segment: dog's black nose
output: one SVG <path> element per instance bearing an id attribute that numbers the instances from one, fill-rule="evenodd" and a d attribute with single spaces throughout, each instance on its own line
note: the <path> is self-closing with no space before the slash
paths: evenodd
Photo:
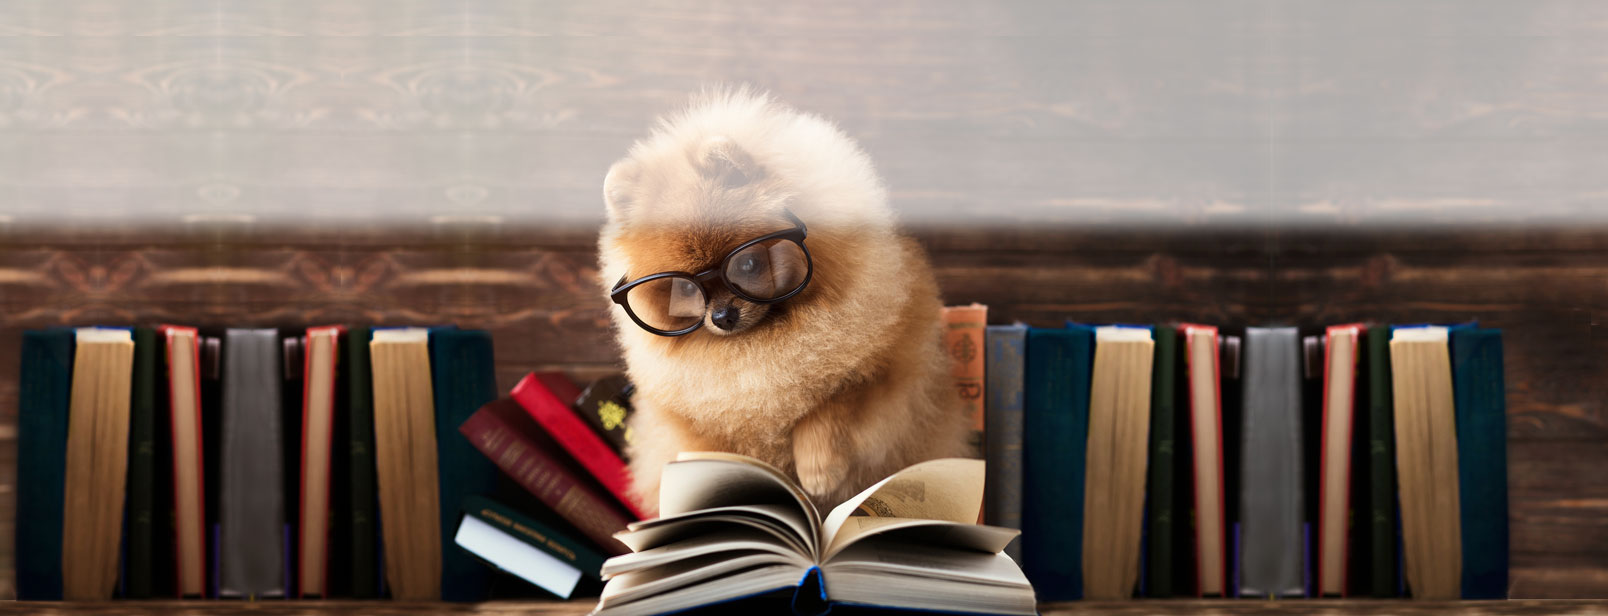
<path id="1" fill-rule="evenodd" d="M 711 320 L 713 324 L 723 330 L 730 331 L 736 327 L 740 319 L 741 314 L 739 308 L 733 304 L 716 309 L 711 315 Z"/>

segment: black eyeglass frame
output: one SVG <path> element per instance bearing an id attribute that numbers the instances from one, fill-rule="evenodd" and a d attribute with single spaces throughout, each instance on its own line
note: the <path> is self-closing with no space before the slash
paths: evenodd
<path id="1" fill-rule="evenodd" d="M 687 278 L 698 284 L 704 295 L 706 310 L 710 300 L 708 282 L 717 278 L 724 287 L 738 297 L 755 304 L 775 304 L 794 297 L 807 287 L 813 275 L 813 259 L 805 242 L 807 235 L 807 227 L 804 222 L 785 208 L 782 213 L 795 225 L 791 228 L 767 234 L 743 243 L 732 250 L 714 267 L 696 274 L 679 271 L 671 271 L 656 273 L 627 282 L 624 275 L 610 292 L 610 299 L 624 309 L 629 317 L 640 327 L 653 334 L 669 337 L 684 335 L 695 331 L 704 325 L 704 319 L 700 318 L 695 324 L 681 330 L 667 331 L 650 326 L 635 314 L 627 299 L 630 290 L 642 284 L 665 278 Z M 731 260 L 741 252 L 755 245 L 778 239 L 789 240 L 796 244 L 805 256 L 806 272 L 802 281 L 792 291 L 773 299 L 760 299 L 743 292 L 725 276 L 725 272 Z"/>

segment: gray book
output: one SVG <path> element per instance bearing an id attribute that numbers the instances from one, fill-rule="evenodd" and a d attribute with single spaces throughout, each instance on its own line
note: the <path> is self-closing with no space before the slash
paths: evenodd
<path id="1" fill-rule="evenodd" d="M 1026 325 L 1016 324 L 1004 326 L 988 326 L 985 331 L 986 349 L 985 380 L 985 411 L 986 467 L 984 515 L 988 524 L 1020 530 L 1022 514 L 1022 456 L 1024 395 L 1023 391 Z M 1019 538 L 1010 543 L 1004 551 L 1020 563 L 1021 542 Z"/>
<path id="2" fill-rule="evenodd" d="M 224 340 L 220 444 L 218 591 L 224 597 L 282 597 L 286 593 L 281 433 L 280 421 L 282 372 L 279 336 L 275 329 L 228 329 Z"/>
<path id="3" fill-rule="evenodd" d="M 1296 328 L 1248 328 L 1244 360 L 1241 474 L 1241 529 L 1239 595 L 1258 597 L 1284 597 L 1304 595 L 1302 434 L 1299 338 Z"/>

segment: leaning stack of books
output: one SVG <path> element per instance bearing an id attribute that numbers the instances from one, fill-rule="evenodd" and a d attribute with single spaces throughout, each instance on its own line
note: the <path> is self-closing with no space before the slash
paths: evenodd
<path id="1" fill-rule="evenodd" d="M 381 598 L 470 601 L 495 597 L 560 596 L 597 589 L 603 557 L 627 551 L 611 535 L 638 517 L 624 496 L 625 474 L 620 452 L 631 436 L 624 426 L 631 390 L 621 377 L 605 378 L 582 393 L 560 374 L 534 374 L 519 382 L 509 398 L 499 399 L 491 337 L 486 332 L 448 327 L 412 328 L 205 329 L 166 325 L 154 328 L 62 328 L 24 332 L 22 343 L 16 568 L 18 597 L 26 600 L 136 598 Z"/>
<path id="2" fill-rule="evenodd" d="M 1508 542 L 1505 405 L 1500 331 L 1472 326 L 1216 327 L 1196 324 L 1091 326 L 1072 322 L 1063 328 L 1034 328 L 1019 324 L 988 326 L 978 347 L 984 349 L 988 524 L 1022 529 L 1020 544 L 1011 546 L 1042 600 L 1145 597 L 1325 597 L 1504 598 L 1507 592 Z"/>

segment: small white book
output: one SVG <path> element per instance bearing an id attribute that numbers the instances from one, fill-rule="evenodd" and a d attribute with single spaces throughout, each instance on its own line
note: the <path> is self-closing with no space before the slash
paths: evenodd
<path id="1" fill-rule="evenodd" d="M 967 614 L 1036 614 L 1035 592 L 1017 564 L 1001 551 L 1020 531 L 976 524 L 983 496 L 984 461 L 971 459 L 938 459 L 911 466 L 866 489 L 822 517 L 801 488 L 780 471 L 758 460 L 730 453 L 688 452 L 666 466 L 661 481 L 659 518 L 637 522 L 615 536 L 634 551 L 605 561 L 602 571 L 606 584 L 594 614 L 608 616 L 657 614 L 740 600 L 764 601 L 771 595 L 790 602 L 795 613 L 821 613 L 836 604 Z"/>

